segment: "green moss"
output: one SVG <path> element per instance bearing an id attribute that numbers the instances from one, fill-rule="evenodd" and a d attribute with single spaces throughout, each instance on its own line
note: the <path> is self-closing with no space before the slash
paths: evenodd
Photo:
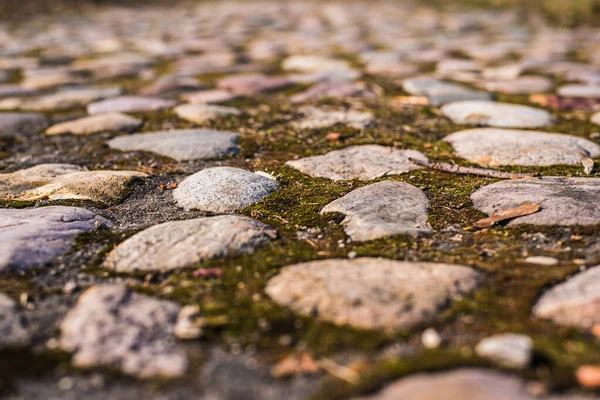
<path id="1" fill-rule="evenodd" d="M 323 206 L 357 188 L 374 182 L 338 181 L 309 177 L 285 165 L 286 161 L 359 144 L 375 144 L 420 150 L 433 160 L 474 166 L 456 156 L 450 144 L 441 141 L 448 133 L 472 127 L 454 124 L 433 107 L 389 105 L 391 97 L 407 94 L 391 79 L 366 75 L 364 81 L 383 88 L 386 96 L 382 101 L 365 101 L 359 108 L 374 113 L 374 124 L 361 130 L 339 125 L 322 129 L 292 129 L 289 122 L 299 118 L 298 105 L 289 104 L 288 97 L 308 86 L 298 84 L 276 94 L 239 98 L 226 103 L 243 111 L 240 115 L 217 118 L 200 125 L 179 119 L 171 109 L 136 114 L 145 120 L 142 132 L 199 127 L 239 132 L 241 153 L 222 164 L 269 172 L 278 176 L 279 190 L 241 213 L 275 227 L 280 237 L 252 254 L 201 262 L 184 270 L 162 273 L 121 274 L 101 268 L 107 252 L 138 231 L 98 231 L 80 235 L 68 256 L 94 252 L 94 257 L 81 257 L 81 271 L 99 277 L 130 277 L 134 290 L 186 304 L 199 304 L 207 320 L 206 341 L 223 345 L 256 348 L 270 360 L 277 360 L 294 351 L 306 349 L 317 357 L 352 351 L 362 354 L 368 361 L 361 371 L 361 382 L 355 386 L 330 378 L 317 398 L 335 399 L 375 391 L 390 381 L 417 372 L 442 370 L 463 366 L 490 366 L 470 351 L 484 337 L 500 332 L 522 332 L 531 336 L 535 344 L 535 363 L 518 374 L 529 379 L 539 379 L 553 388 L 574 388 L 573 372 L 579 364 L 600 362 L 600 347 L 595 339 L 580 331 L 531 318 L 532 305 L 546 288 L 567 278 L 580 268 L 572 260 L 585 258 L 585 248 L 599 239 L 599 228 L 511 227 L 498 226 L 486 232 L 475 232 L 469 228 L 486 215 L 472 207 L 470 196 L 475 190 L 499 180 L 474 176 L 463 176 L 424 169 L 375 180 L 391 179 L 409 183 L 423 190 L 430 200 L 429 219 L 433 234 L 416 238 L 401 235 L 362 243 L 349 242 L 340 225 L 340 214 L 319 214 Z M 265 284 L 284 266 L 319 259 L 348 257 L 350 251 L 362 256 L 463 264 L 483 272 L 481 288 L 453 304 L 432 322 L 399 332 L 366 331 L 327 323 L 312 317 L 297 315 L 273 302 L 264 293 Z M 140 152 L 121 153 L 105 146 L 107 136 L 95 135 L 84 137 L 44 137 L 39 139 L 86 161 L 91 168 L 139 169 L 153 162 L 152 174 L 182 175 L 205 164 L 181 163 L 155 154 Z M 557 123 L 544 130 L 587 137 L 597 129 L 588 122 L 589 114 L 557 112 Z M 34 282 L 35 274 L 0 279 L 0 287 L 15 299 L 23 292 L 45 294 Z M 548 167 L 501 167 L 503 171 L 565 176 L 584 176 L 580 166 L 556 166 Z M 420 347 L 420 335 L 425 326 L 432 326 L 449 340 L 439 349 L 426 351 Z M 418 351 L 411 357 L 391 359 L 380 358 L 378 351 L 391 344 L 408 344 Z M 553 255 L 562 261 L 558 266 L 538 266 L 522 263 L 525 254 Z M 107 207 L 82 201 L 37 203 L 13 201 L 0 203 L 0 207 L 18 208 L 55 204 Z M 127 78 L 104 83 L 122 85 L 127 93 L 135 93 L 148 82 Z M 194 271 L 199 268 L 220 268 L 222 276 L 214 278 L 195 277 Z M 555 244 L 549 249 L 540 248 L 528 238 L 539 232 Z M 339 99 L 324 99 L 311 104 L 348 108 L 356 105 Z M 527 96 L 498 95 L 498 100 L 531 105 Z M 172 62 L 162 61 L 154 67 L 158 74 L 172 73 Z M 224 73 L 198 76 L 211 87 Z M 340 134 L 339 140 L 329 141 L 325 136 L 332 131 Z M 339 53 L 353 65 L 360 64 L 357 58 Z M 280 73 L 279 65 L 272 65 L 269 73 Z M 54 358 L 46 367 L 53 368 L 61 361 Z M 571 234 L 584 237 L 579 241 L 567 239 Z M 26 376 L 24 368 L 13 376 Z M 52 117 L 68 115 L 60 112 Z"/>

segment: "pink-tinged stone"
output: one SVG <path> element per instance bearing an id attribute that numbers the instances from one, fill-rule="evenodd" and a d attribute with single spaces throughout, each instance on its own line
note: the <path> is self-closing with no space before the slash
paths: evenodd
<path id="1" fill-rule="evenodd" d="M 299 103 L 312 100 L 317 100 L 330 97 L 343 99 L 346 98 L 362 98 L 375 99 L 379 96 L 374 91 L 370 89 L 362 82 L 323 82 L 313 86 L 306 90 L 291 97 L 290 100 L 293 103 Z"/>
<path id="2" fill-rule="evenodd" d="M 265 92 L 270 92 L 280 90 L 292 84 L 292 82 L 286 77 L 279 76 L 277 77 L 273 77 L 260 74 L 247 74 L 243 75 L 239 75 L 226 77 L 219 80 L 217 86 L 222 89 L 229 90 L 233 93 L 247 95 L 252 95 Z"/>
<path id="3" fill-rule="evenodd" d="M 137 112 L 152 111 L 161 109 L 174 107 L 177 103 L 175 101 L 158 98 L 137 96 L 119 96 L 92 103 L 88 105 L 87 110 L 89 114 L 98 114 L 112 112 Z"/>

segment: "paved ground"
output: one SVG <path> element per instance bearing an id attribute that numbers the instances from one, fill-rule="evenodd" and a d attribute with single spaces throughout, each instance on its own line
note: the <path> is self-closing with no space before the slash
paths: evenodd
<path id="1" fill-rule="evenodd" d="M 0 23 L 0 323 L 0 394 L 8 399 L 190 399 L 593 399 L 600 382 L 600 181 L 593 161 L 600 156 L 600 30 L 588 28 L 559 29 L 537 17 L 510 12 L 448 12 L 396 2 L 304 3 L 222 1 L 164 7 L 89 6 Z"/>

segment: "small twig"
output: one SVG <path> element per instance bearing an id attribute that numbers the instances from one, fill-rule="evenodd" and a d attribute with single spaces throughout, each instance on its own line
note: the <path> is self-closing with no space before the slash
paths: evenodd
<path id="1" fill-rule="evenodd" d="M 475 175 L 493 178 L 506 179 L 517 179 L 530 178 L 540 176 L 540 173 L 522 174 L 518 174 L 487 169 L 481 168 L 459 166 L 454 164 L 435 162 L 427 162 L 412 158 L 409 157 L 409 161 L 414 164 L 427 168 L 440 171 L 457 174 L 466 175 Z"/>
<path id="2" fill-rule="evenodd" d="M 318 363 L 319 367 L 327 372 L 332 375 L 353 385 L 358 384 L 360 380 L 360 376 L 357 371 L 347 367 L 338 364 L 332 360 L 327 358 L 321 358 Z"/>

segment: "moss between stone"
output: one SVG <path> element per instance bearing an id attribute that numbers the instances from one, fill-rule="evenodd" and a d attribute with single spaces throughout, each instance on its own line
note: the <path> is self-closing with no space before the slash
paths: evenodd
<path id="1" fill-rule="evenodd" d="M 4 349 L 0 351 L 0 395 L 6 395 L 13 394 L 15 390 L 15 380 L 18 378 L 41 378 L 49 371 L 59 366 L 63 367 L 68 366 L 68 362 L 70 358 L 66 353 L 60 352 L 48 352 L 42 353 L 34 352 L 29 349 Z"/>
<path id="2" fill-rule="evenodd" d="M 374 390 L 390 381 L 414 372 L 438 370 L 469 365 L 489 365 L 472 355 L 472 348 L 483 337 L 500 332 L 523 332 L 533 337 L 536 353 L 535 364 L 519 373 L 526 378 L 536 378 L 554 388 L 574 388 L 573 370 L 582 363 L 600 363 L 600 346 L 589 334 L 531 318 L 531 307 L 544 289 L 575 273 L 579 267 L 572 260 L 585 258 L 585 247 L 599 238 L 599 229 L 521 226 L 508 228 L 500 226 L 483 233 L 468 230 L 472 223 L 486 215 L 473 208 L 469 196 L 474 190 L 498 180 L 473 176 L 461 176 L 428 170 L 420 170 L 388 178 L 409 183 L 425 190 L 431 204 L 429 222 L 435 233 L 419 238 L 398 236 L 362 243 L 348 242 L 337 214 L 319 215 L 322 206 L 352 190 L 370 183 L 358 181 L 333 182 L 326 179 L 312 178 L 284 165 L 285 161 L 358 144 L 376 144 L 420 150 L 434 160 L 455 162 L 465 166 L 473 165 L 457 158 L 449 144 L 440 140 L 449 133 L 470 127 L 453 124 L 432 107 L 393 107 L 382 101 L 368 101 L 360 108 L 372 111 L 376 120 L 372 126 L 359 130 L 339 125 L 324 129 L 292 130 L 287 123 L 298 117 L 298 106 L 287 103 L 287 96 L 305 88 L 298 84 L 278 94 L 240 98 L 227 103 L 243 110 L 242 115 L 220 118 L 204 123 L 201 127 L 234 131 L 242 134 L 240 154 L 222 164 L 275 173 L 281 185 L 280 190 L 242 213 L 278 228 L 280 238 L 249 255 L 209 261 L 184 270 L 161 274 L 147 272 L 127 275 L 137 282 L 133 287 L 138 291 L 188 304 L 198 304 L 208 319 L 207 342 L 256 348 L 273 361 L 295 351 L 305 349 L 317 357 L 350 351 L 363 353 L 371 363 L 363 369 L 360 385 L 352 386 L 335 379 L 328 380 L 318 398 L 336 399 Z M 271 301 L 264 293 L 265 284 L 282 266 L 323 258 L 347 257 L 351 251 L 363 256 L 379 256 L 394 259 L 455 263 L 472 266 L 486 275 L 479 290 L 452 305 L 430 324 L 451 340 L 438 350 L 422 351 L 419 338 L 424 325 L 400 332 L 365 331 L 323 322 L 311 317 L 297 315 Z M 103 145 L 111 135 L 57 138 L 43 137 L 39 139 L 84 160 L 83 164 L 96 168 L 137 169 L 148 164 L 149 153 L 120 153 Z M 117 244 L 136 232 L 101 231 L 79 235 L 71 252 L 99 245 L 104 248 L 83 266 L 83 272 L 105 277 L 123 275 L 100 268 L 105 255 Z M 198 125 L 181 120 L 170 110 L 137 114 L 146 120 L 142 131 L 191 128 Z M 579 116 L 560 112 L 558 123 L 547 130 L 588 137 L 594 127 Z M 540 172 L 544 175 L 583 176 L 582 168 L 575 166 L 554 166 L 545 168 L 505 167 L 501 170 L 516 172 Z M 419 351 L 414 356 L 401 359 L 378 359 L 375 351 L 395 343 L 409 343 Z M 21 278 L 7 277 L 0 281 L 14 298 L 23 291 L 34 292 L 31 276 Z M 154 174 L 181 173 L 181 165 L 170 159 L 152 154 Z M 558 266 L 538 266 L 521 263 L 525 253 L 551 255 L 563 260 Z M 366 80 L 385 89 L 388 96 L 405 94 L 387 79 L 365 76 Z M 540 232 L 556 244 L 551 250 L 539 250 L 528 237 Z M 196 268 L 220 268 L 223 273 L 219 278 L 198 278 L 193 273 Z M 318 227 L 321 236 L 300 240 L 296 232 Z M 132 94 L 143 82 L 128 79 L 106 83 L 122 83 Z M 351 103 L 334 99 L 325 99 L 314 104 L 350 107 Z M 529 103 L 526 97 L 500 95 L 499 100 Z M 158 73 L 167 73 L 172 66 L 166 61 L 156 66 Z M 333 142 L 324 139 L 328 132 L 340 132 L 340 140 Z M 9 379 L 25 376 L 28 369 L 18 367 Z M 1 207 L 26 207 L 25 202 L 2 202 Z M 220 74 L 198 77 L 211 86 Z M 22 145 L 7 141 L 7 154 Z M 90 206 L 88 202 L 76 202 L 69 205 Z M 583 236 L 580 241 L 570 239 L 572 234 Z M 33 360 L 43 361 L 45 356 L 36 356 Z"/>

